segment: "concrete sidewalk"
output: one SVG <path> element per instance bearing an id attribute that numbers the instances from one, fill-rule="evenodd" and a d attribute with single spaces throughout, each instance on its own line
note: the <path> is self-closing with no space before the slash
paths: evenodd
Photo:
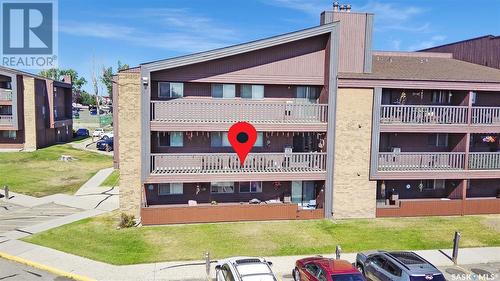
<path id="1" fill-rule="evenodd" d="M 203 263 L 203 261 L 175 262 L 168 262 L 120 266 L 112 265 L 69 254 L 52 249 L 16 240 L 12 240 L 0 244 L 0 252 L 2 252 L 66 271 L 98 280 L 206 280 L 205 268 L 204 265 L 192 265 L 169 268 L 167 267 L 196 263 Z M 460 250 L 459 255 L 459 264 L 475 264 L 500 263 L 500 247 L 488 247 L 486 248 L 465 248 Z M 273 270 L 284 280 L 291 280 L 290 274 L 296 260 L 306 256 L 287 256 L 285 257 L 267 257 L 268 260 L 273 262 Z M 435 265 L 441 268 L 452 267 L 453 263 L 445 256 L 437 250 L 425 250 L 421 251 L 414 251 Z M 342 254 L 342 258 L 354 263 L 356 254 Z M 447 249 L 443 251 L 450 256 L 451 250 Z M 214 273 L 213 263 L 211 272 Z M 324 255 L 328 257 L 333 257 L 333 255 Z"/>

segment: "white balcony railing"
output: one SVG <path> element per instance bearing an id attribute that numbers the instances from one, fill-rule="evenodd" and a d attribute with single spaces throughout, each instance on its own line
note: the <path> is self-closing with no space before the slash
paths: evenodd
<path id="1" fill-rule="evenodd" d="M 500 152 L 473 152 L 469 154 L 469 169 L 474 170 L 487 170 L 500 169 Z"/>
<path id="2" fill-rule="evenodd" d="M 472 123 L 474 124 L 489 125 L 500 125 L 500 107 L 473 107 L 472 116 Z"/>
<path id="3" fill-rule="evenodd" d="M 380 152 L 378 159 L 378 171 L 417 171 L 440 170 L 463 170 L 465 161 L 465 153 L 459 152 L 433 153 L 423 153 L 403 152 L 399 153 L 385 152 Z"/>
<path id="4" fill-rule="evenodd" d="M 13 116 L 11 115 L 0 115 L 0 126 L 11 126 L 13 123 Z"/>
<path id="5" fill-rule="evenodd" d="M 383 124 L 458 124 L 468 124 L 467 116 L 468 108 L 465 106 L 440 106 L 418 105 L 381 105 L 381 117 L 380 122 Z"/>
<path id="6" fill-rule="evenodd" d="M 0 101 L 11 101 L 12 99 L 12 90 L 8 89 L 1 89 L 0 87 Z"/>
<path id="7" fill-rule="evenodd" d="M 155 154 L 151 155 L 151 174 L 206 173 L 264 173 L 268 172 L 297 173 L 321 171 L 326 171 L 326 153 L 313 153 L 292 153 L 288 154 L 282 153 L 252 153 L 248 155 L 243 166 L 240 166 L 240 162 L 237 155 L 233 153 L 187 153 Z"/>
<path id="8" fill-rule="evenodd" d="M 223 99 L 216 100 L 177 99 L 168 101 L 151 101 L 151 121 L 170 122 L 205 123 L 229 123 L 243 121 L 258 123 L 327 123 L 327 104 L 310 104 L 291 102 L 267 101 L 221 100 Z"/>

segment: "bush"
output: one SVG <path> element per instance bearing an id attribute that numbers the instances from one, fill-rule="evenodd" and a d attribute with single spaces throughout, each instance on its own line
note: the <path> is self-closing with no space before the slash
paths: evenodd
<path id="1" fill-rule="evenodd" d="M 120 219 L 119 227 L 122 228 L 129 228 L 134 226 L 135 224 L 135 219 L 134 215 L 130 215 L 123 213 L 122 212 Z"/>

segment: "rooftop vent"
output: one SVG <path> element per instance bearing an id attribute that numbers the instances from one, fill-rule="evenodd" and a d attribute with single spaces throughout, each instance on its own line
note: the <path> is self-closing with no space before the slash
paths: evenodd
<path id="1" fill-rule="evenodd" d="M 336 12 L 351 12 L 351 5 L 349 4 L 339 4 L 339 2 L 335 1 L 333 4 L 333 11 Z"/>

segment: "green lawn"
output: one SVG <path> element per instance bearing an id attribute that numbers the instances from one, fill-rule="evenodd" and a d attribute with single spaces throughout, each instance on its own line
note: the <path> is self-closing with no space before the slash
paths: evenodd
<path id="1" fill-rule="evenodd" d="M 101 184 L 101 186 L 112 187 L 118 185 L 119 179 L 119 170 L 114 170 Z"/>
<path id="2" fill-rule="evenodd" d="M 344 252 L 353 252 L 372 249 L 428 249 L 451 248 L 454 231 L 460 230 L 462 234 L 461 247 L 500 246 L 500 232 L 493 227 L 500 221 L 500 216 L 435 217 L 332 221 L 326 220 L 228 223 L 179 225 L 134 228 L 117 230 L 117 214 L 103 216 L 87 219 L 27 237 L 25 241 L 57 249 L 62 251 L 113 264 L 128 264 L 183 260 L 200 260 L 207 249 L 216 258 L 238 255 L 276 256 L 283 255 L 307 255 L 333 253 L 337 244 L 341 245 Z"/>
<path id="3" fill-rule="evenodd" d="M 0 186 L 8 185 L 12 191 L 38 197 L 59 193 L 73 194 L 84 183 L 98 171 L 101 169 L 112 166 L 112 157 L 107 156 L 96 153 L 76 149 L 67 144 L 63 145 L 56 145 L 38 150 L 33 152 L 18 152 L 0 153 Z M 69 155 L 77 160 L 67 162 L 59 161 L 60 155 Z"/>

